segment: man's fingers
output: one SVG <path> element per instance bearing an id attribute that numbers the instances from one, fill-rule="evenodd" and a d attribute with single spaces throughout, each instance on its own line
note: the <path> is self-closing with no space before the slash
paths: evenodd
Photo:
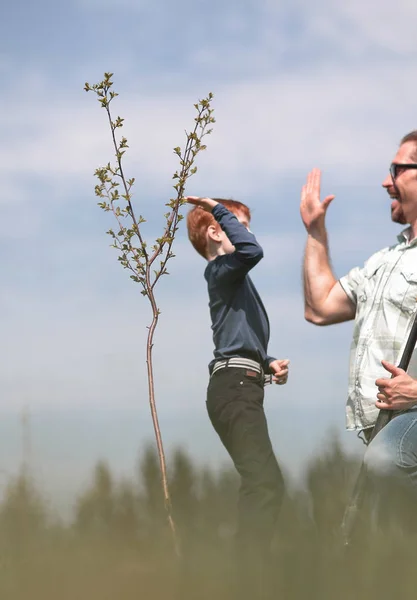
<path id="1" fill-rule="evenodd" d="M 387 362 L 389 361 L 382 360 L 381 363 L 384 368 L 395 377 L 396 376 L 404 374 L 405 372 L 404 370 L 399 368 L 391 363 Z"/>
<path id="2" fill-rule="evenodd" d="M 400 408 L 398 406 L 394 407 L 391 403 L 386 402 L 386 398 L 385 401 L 378 399 L 379 400 L 375 402 L 375 406 L 380 409 L 387 410 L 395 410 L 396 408 Z"/>
<path id="3" fill-rule="evenodd" d="M 302 187 L 301 194 L 301 202 L 304 203 L 306 198 L 307 190 L 307 185 L 303 185 Z"/>
<path id="4" fill-rule="evenodd" d="M 322 203 L 323 207 L 327 210 L 328 207 L 335 197 L 335 195 L 329 195 L 324 199 Z"/>
<path id="5" fill-rule="evenodd" d="M 303 186 L 301 198 L 303 204 L 308 204 L 312 202 L 320 202 L 321 186 L 321 170 L 315 167 L 308 175 L 307 180 L 307 184 Z M 328 195 L 322 202 L 323 207 L 327 210 L 328 207 L 335 197 L 335 195 Z"/>
<path id="6" fill-rule="evenodd" d="M 311 172 L 309 172 L 307 176 L 307 180 L 305 186 L 304 185 L 306 195 L 310 193 L 311 189 Z"/>
<path id="7" fill-rule="evenodd" d="M 307 193 L 310 194 L 315 190 L 316 182 L 316 173 L 317 169 L 313 169 L 313 170 L 309 172 L 307 179 Z"/>
<path id="8" fill-rule="evenodd" d="M 314 170 L 313 168 L 313 189 L 312 191 L 316 194 L 318 198 L 320 198 L 321 182 L 321 172 L 319 169 L 315 168 Z"/>

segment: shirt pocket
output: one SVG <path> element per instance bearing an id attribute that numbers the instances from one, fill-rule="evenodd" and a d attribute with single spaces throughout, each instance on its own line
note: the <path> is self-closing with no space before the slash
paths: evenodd
<path id="1" fill-rule="evenodd" d="M 383 265 L 379 264 L 380 265 L 370 265 L 364 268 L 363 276 L 364 274 L 362 285 L 358 288 L 357 299 L 359 309 L 367 303 L 372 302 L 376 290 L 381 277 L 384 270 Z"/>
<path id="2" fill-rule="evenodd" d="M 415 310 L 417 301 L 417 272 L 416 272 L 402 268 L 391 276 L 387 293 L 388 299 L 399 309 L 410 313 Z"/>

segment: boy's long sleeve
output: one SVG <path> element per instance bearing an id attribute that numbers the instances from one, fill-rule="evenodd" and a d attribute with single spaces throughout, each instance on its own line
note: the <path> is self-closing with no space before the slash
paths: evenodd
<path id="1" fill-rule="evenodd" d="M 235 215 L 226 209 L 223 205 L 219 203 L 213 209 L 212 214 L 223 230 L 226 234 L 231 243 L 235 246 L 235 251 L 231 256 L 238 258 L 241 262 L 255 266 L 263 257 L 263 250 L 253 234 L 237 219 Z"/>
<path id="2" fill-rule="evenodd" d="M 267 354 L 269 335 L 269 320 L 261 299 L 248 273 L 263 258 L 263 250 L 253 234 L 230 212 L 223 205 L 219 204 L 214 207 L 212 214 L 235 248 L 235 251 L 218 256 L 207 264 L 205 275 L 208 285 L 213 336 L 215 346 L 214 359 L 210 364 L 210 370 L 216 360 L 237 356 L 251 359 L 261 364 L 266 373 L 270 373 L 269 364 L 274 358 Z"/>
<path id="3" fill-rule="evenodd" d="M 233 253 L 220 256 L 214 262 L 212 273 L 219 283 L 224 282 L 224 284 L 244 278 L 248 273 L 263 257 L 263 250 L 253 234 L 242 224 L 238 220 L 234 214 L 229 211 L 222 205 L 218 204 L 213 209 L 212 214 L 236 249 Z"/>

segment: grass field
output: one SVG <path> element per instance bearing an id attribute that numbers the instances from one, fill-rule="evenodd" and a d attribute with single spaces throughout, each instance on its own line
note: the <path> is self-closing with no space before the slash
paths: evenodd
<path id="1" fill-rule="evenodd" d="M 170 462 L 171 485 L 176 521 L 181 537 L 183 555 L 181 561 L 175 557 L 162 503 L 157 458 L 150 448 L 144 455 L 136 476 L 131 481 L 115 482 L 106 464 L 100 462 L 94 470 L 89 488 L 77 501 L 72 522 L 66 525 L 54 519 L 29 473 L 23 472 L 9 483 L 0 511 L 0 600 L 60 600 L 217 599 L 231 599 L 233 537 L 237 480 L 232 470 L 215 474 L 193 464 L 189 457 L 178 449 Z M 272 573 L 274 597 L 286 599 L 352 600 L 357 599 L 416 599 L 417 595 L 417 555 L 416 503 L 386 484 L 383 501 L 376 512 L 375 500 L 369 501 L 360 516 L 361 524 L 354 546 L 349 553 L 343 551 L 338 527 L 358 468 L 343 453 L 334 439 L 323 454 L 312 458 L 308 466 L 305 489 L 292 491 L 286 497 L 274 540 Z"/>

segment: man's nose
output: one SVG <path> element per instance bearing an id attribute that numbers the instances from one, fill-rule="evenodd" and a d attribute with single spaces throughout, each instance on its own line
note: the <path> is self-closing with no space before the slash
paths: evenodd
<path id="1" fill-rule="evenodd" d="M 393 181 L 390 173 L 388 173 L 382 184 L 383 187 L 386 188 L 395 186 Z"/>

